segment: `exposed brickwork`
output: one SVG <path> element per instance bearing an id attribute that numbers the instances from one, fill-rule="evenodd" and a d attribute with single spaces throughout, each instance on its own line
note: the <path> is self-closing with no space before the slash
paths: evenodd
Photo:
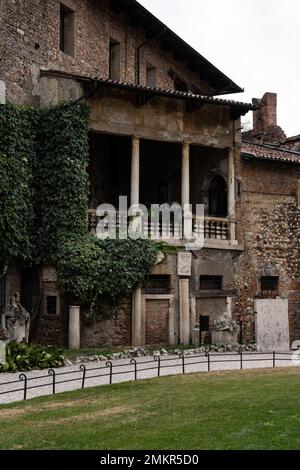
<path id="1" fill-rule="evenodd" d="M 168 344 L 169 340 L 169 300 L 151 300 L 146 300 L 146 311 L 145 326 L 146 344 L 151 345 Z"/>
<path id="2" fill-rule="evenodd" d="M 94 76 L 108 78 L 109 70 L 109 42 L 111 38 L 121 43 L 121 81 L 136 83 L 136 50 L 138 46 L 145 42 L 145 30 L 141 27 L 137 28 L 129 25 L 128 17 L 126 13 L 118 15 L 111 13 L 109 6 L 109 0 L 64 0 L 63 3 L 75 11 L 75 50 L 74 57 L 69 56 L 59 50 L 59 14 L 60 4 L 59 0 L 1 0 L 0 33 L 0 79 L 7 82 L 8 98 L 14 102 L 35 104 L 39 103 L 39 83 L 38 79 L 40 68 L 52 68 L 83 75 Z M 176 61 L 172 52 L 165 52 L 161 49 L 159 40 L 152 41 L 141 50 L 141 84 L 146 84 L 146 73 L 147 63 L 154 65 L 157 69 L 157 83 L 158 87 L 174 89 L 174 83 L 167 73 L 171 67 L 188 83 L 189 88 L 197 87 L 205 93 L 209 88 L 206 82 L 200 81 L 197 73 L 189 71 L 185 63 Z"/>
<path id="3" fill-rule="evenodd" d="M 209 313 L 213 323 L 215 311 L 224 312 L 228 306 L 225 298 L 231 296 L 233 319 L 243 315 L 245 340 L 254 340 L 254 299 L 260 296 L 259 281 L 262 273 L 276 273 L 280 280 L 280 297 L 289 298 L 291 340 L 300 338 L 299 208 L 297 204 L 297 196 L 299 171 L 295 166 L 274 162 L 246 161 L 240 158 L 240 120 L 234 122 L 228 106 L 206 105 L 192 112 L 187 112 L 186 103 L 172 98 L 156 98 L 137 108 L 136 95 L 129 91 L 109 89 L 101 90 L 88 100 L 91 108 L 91 128 L 100 133 L 131 136 L 137 134 L 143 139 L 176 143 L 180 145 L 185 140 L 192 144 L 191 197 L 196 204 L 207 192 L 207 186 L 216 172 L 227 178 L 228 148 L 233 149 L 235 158 L 237 231 L 238 249 L 204 249 L 193 255 L 190 295 L 196 299 L 194 315 Z M 146 40 L 144 28 L 130 26 L 127 12 L 117 15 L 110 11 L 109 0 L 63 0 L 63 3 L 75 11 L 75 45 L 74 58 L 59 51 L 59 14 L 60 2 L 56 0 L 0 0 L 0 80 L 6 81 L 8 100 L 36 105 L 43 103 L 53 104 L 64 99 L 73 99 L 83 94 L 83 88 L 74 80 L 39 79 L 40 68 L 55 69 L 79 75 L 108 78 L 109 68 L 109 39 L 113 39 L 121 43 L 121 66 L 120 81 L 136 83 L 136 48 Z M 121 300 L 118 306 L 104 304 L 97 321 L 92 324 L 86 322 L 83 308 L 82 314 L 81 339 L 82 347 L 102 347 L 129 346 L 131 342 L 131 298 Z M 176 60 L 173 51 L 162 51 L 160 40 L 151 40 L 141 51 L 140 83 L 146 86 L 146 71 L 147 63 L 157 67 L 157 87 L 173 89 L 174 83 L 168 72 L 171 68 L 187 83 L 189 90 L 199 89 L 203 95 L 211 90 L 209 84 L 189 69 L 186 62 Z M 255 103 L 261 106 L 254 116 L 254 132 L 247 133 L 247 140 L 300 150 L 299 139 L 286 139 L 285 133 L 277 124 L 276 112 L 277 96 L 269 93 Z M 147 300 L 145 316 L 146 344 L 167 343 L 169 338 L 169 300 Z M 36 340 L 44 344 L 66 345 L 68 317 L 67 310 L 61 301 L 61 313 L 56 317 L 46 317 L 42 311 Z M 155 274 L 171 274 L 174 312 L 174 339 L 179 340 L 180 320 L 176 253 L 154 268 Z M 201 275 L 223 275 L 223 294 L 205 297 L 199 291 L 199 277 Z M 11 265 L 7 277 L 7 297 L 20 290 L 20 269 Z"/>
<path id="4" fill-rule="evenodd" d="M 296 339 L 299 334 L 300 315 L 297 300 L 300 290 L 300 268 L 299 257 L 300 235 L 300 212 L 296 200 L 297 177 L 293 168 L 276 164 L 258 162 L 254 165 L 248 162 L 242 166 L 242 178 L 244 191 L 242 205 L 242 216 L 246 249 L 245 253 L 239 257 L 234 267 L 234 278 L 238 293 L 235 309 L 236 315 L 242 314 L 246 325 L 247 339 L 254 339 L 254 299 L 260 297 L 260 276 L 264 273 L 272 272 L 279 276 L 280 284 L 280 298 L 289 298 L 291 329 L 291 340 Z"/>
<path id="5" fill-rule="evenodd" d="M 84 312 L 82 312 L 81 338 L 81 347 L 102 347 L 131 346 L 131 298 L 124 298 L 115 306 L 109 303 L 104 303 L 98 315 L 98 319 L 90 324 L 86 322 Z"/>
<path id="6" fill-rule="evenodd" d="M 35 341 L 40 344 L 47 345 L 54 345 L 58 346 L 63 347 L 67 346 L 64 335 L 64 318 L 62 312 L 61 315 L 52 317 L 48 316 L 42 316 L 39 321 L 38 332 L 37 337 L 36 335 Z"/>

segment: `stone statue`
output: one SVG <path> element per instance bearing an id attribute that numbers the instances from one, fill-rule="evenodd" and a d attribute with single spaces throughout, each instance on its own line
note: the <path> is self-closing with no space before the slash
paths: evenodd
<path id="1" fill-rule="evenodd" d="M 228 317 L 224 316 L 224 317 L 214 321 L 215 330 L 218 331 L 229 331 L 230 333 L 234 332 L 237 328 L 237 322 Z"/>
<path id="2" fill-rule="evenodd" d="M 2 317 L 2 328 L 4 331 L 6 338 L 6 343 L 9 344 L 13 342 L 21 343 L 22 342 L 28 342 L 29 338 L 30 324 L 30 314 L 22 306 L 20 302 L 19 293 L 15 293 L 10 299 L 8 304 Z"/>

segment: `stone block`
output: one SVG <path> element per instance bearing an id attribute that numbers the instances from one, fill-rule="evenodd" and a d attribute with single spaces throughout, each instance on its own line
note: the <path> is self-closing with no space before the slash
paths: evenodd
<path id="1" fill-rule="evenodd" d="M 255 303 L 256 321 L 256 342 L 260 349 L 266 351 L 270 351 L 274 350 L 279 351 L 290 351 L 289 319 L 288 312 L 288 300 L 284 299 L 256 299 Z"/>

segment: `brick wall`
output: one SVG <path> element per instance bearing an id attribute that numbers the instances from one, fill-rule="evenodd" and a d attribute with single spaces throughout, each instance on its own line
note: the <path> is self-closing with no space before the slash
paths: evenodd
<path id="1" fill-rule="evenodd" d="M 85 315 L 87 312 L 83 309 L 81 313 L 81 346 L 84 348 L 89 348 L 93 347 L 97 348 L 102 347 L 107 347 L 109 348 L 122 346 L 127 347 L 131 345 L 131 297 L 120 299 L 117 305 L 114 305 L 109 302 L 103 302 L 103 303 L 97 315 L 96 321 L 90 322 L 87 321 Z"/>
<path id="2" fill-rule="evenodd" d="M 1 0 L 0 5 L 1 10 L 0 19 L 0 80 L 6 81 L 7 87 L 8 99 L 20 103 L 39 104 L 39 74 L 40 68 L 50 68 L 95 77 L 108 77 L 109 69 L 109 42 L 111 38 L 121 43 L 121 80 L 134 83 L 136 78 L 136 48 L 145 41 L 145 33 L 142 27 L 137 28 L 129 26 L 128 16 L 124 13 L 119 15 L 112 14 L 109 7 L 109 0 L 64 0 L 63 3 L 75 11 L 75 31 L 74 58 L 59 50 L 59 20 L 60 4 L 59 0 Z M 190 72 L 184 62 L 176 62 L 172 52 L 163 52 L 158 41 L 152 41 L 141 50 L 141 83 L 146 84 L 146 68 L 148 62 L 157 67 L 157 85 L 162 87 L 173 88 L 173 83 L 167 73 L 170 68 L 174 69 L 190 86 L 195 85 L 206 91 L 208 85 L 200 81 L 198 73 Z"/>
<path id="3" fill-rule="evenodd" d="M 145 333 L 146 345 L 165 345 L 169 343 L 169 300 L 152 299 L 146 301 L 145 318 Z"/>
<path id="4" fill-rule="evenodd" d="M 293 166 L 279 164 L 268 162 L 241 163 L 243 190 L 241 205 L 242 236 L 245 243 L 245 253 L 239 257 L 234 265 L 234 282 L 238 293 L 234 308 L 236 316 L 242 314 L 246 328 L 246 336 L 249 340 L 254 339 L 254 299 L 260 296 L 260 278 L 262 273 L 271 271 L 278 274 L 280 283 L 279 294 L 281 298 L 288 298 L 290 311 L 291 340 L 299 338 L 300 310 L 299 306 L 300 282 L 300 267 L 299 254 L 300 232 L 300 213 L 296 199 L 297 185 L 297 172 Z"/>

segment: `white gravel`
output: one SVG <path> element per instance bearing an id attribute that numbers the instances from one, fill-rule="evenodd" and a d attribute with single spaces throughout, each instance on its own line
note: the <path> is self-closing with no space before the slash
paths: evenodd
<path id="1" fill-rule="evenodd" d="M 24 381 L 19 380 L 20 373 L 2 373 L 0 377 L 0 404 L 5 404 L 24 400 Z M 79 365 L 55 369 L 56 393 L 60 393 L 75 390 L 82 388 L 83 372 Z M 27 399 L 53 394 L 53 378 L 47 371 L 34 371 L 25 373 L 28 379 Z M 110 367 L 106 367 L 105 362 L 85 364 L 86 368 L 85 388 L 110 384 Z M 235 353 L 210 354 L 210 372 L 224 370 L 239 370 L 241 366 L 240 356 Z M 273 353 L 250 353 L 243 352 L 243 369 L 273 368 Z M 128 382 L 135 379 L 135 369 L 134 364 L 130 364 L 130 359 L 113 361 L 113 374 L 112 383 Z M 158 377 L 158 362 L 152 357 L 136 358 L 137 366 L 137 380 Z M 160 376 L 183 374 L 183 360 L 177 356 L 161 357 L 161 365 Z M 185 356 L 185 373 L 208 372 L 208 358 L 204 355 Z M 276 367 L 286 367 L 300 365 L 292 361 L 292 353 L 276 353 Z"/>

